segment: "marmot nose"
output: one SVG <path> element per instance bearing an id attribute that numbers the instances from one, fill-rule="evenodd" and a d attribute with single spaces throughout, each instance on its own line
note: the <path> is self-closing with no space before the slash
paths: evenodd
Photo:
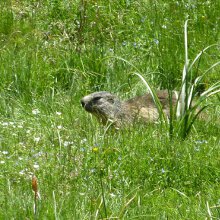
<path id="1" fill-rule="evenodd" d="M 83 99 L 82 98 L 81 103 L 82 107 L 85 107 L 85 103 Z"/>

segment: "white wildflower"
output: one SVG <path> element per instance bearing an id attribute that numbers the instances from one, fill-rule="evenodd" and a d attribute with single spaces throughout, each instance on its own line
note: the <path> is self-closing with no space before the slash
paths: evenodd
<path id="1" fill-rule="evenodd" d="M 43 152 L 39 152 L 33 155 L 35 157 L 40 157 L 44 155 L 44 153 Z"/>
<path id="2" fill-rule="evenodd" d="M 33 165 L 34 169 L 39 169 L 39 165 L 37 164 L 35 164 Z"/>
<path id="3" fill-rule="evenodd" d="M 114 198 L 115 197 L 117 196 L 113 193 L 110 193 L 110 197 Z"/>
<path id="4" fill-rule="evenodd" d="M 64 144 L 63 142 L 64 147 L 66 147 L 74 143 L 70 141 L 64 141 Z"/>
<path id="5" fill-rule="evenodd" d="M 81 140 L 80 143 L 82 144 L 87 142 L 87 139 L 85 138 Z"/>
<path id="6" fill-rule="evenodd" d="M 37 144 L 40 140 L 40 137 L 35 137 L 34 140 Z"/>
<path id="7" fill-rule="evenodd" d="M 60 129 L 59 130 L 63 128 L 62 125 L 60 125 L 56 127 L 58 128 L 56 129 Z"/>
<path id="8" fill-rule="evenodd" d="M 63 114 L 60 112 L 56 112 L 56 116 L 57 115 L 59 116 Z"/>
<path id="9" fill-rule="evenodd" d="M 33 109 L 32 112 L 32 114 L 36 115 L 40 113 L 40 110 L 38 109 Z"/>
<path id="10" fill-rule="evenodd" d="M 24 175 L 25 174 L 25 170 L 21 170 L 19 173 L 20 175 Z"/>
<path id="11" fill-rule="evenodd" d="M 8 126 L 10 124 L 7 122 L 2 122 L 3 127 L 4 126 Z"/>
<path id="12" fill-rule="evenodd" d="M 2 151 L 2 154 L 6 155 L 10 153 L 7 151 Z"/>

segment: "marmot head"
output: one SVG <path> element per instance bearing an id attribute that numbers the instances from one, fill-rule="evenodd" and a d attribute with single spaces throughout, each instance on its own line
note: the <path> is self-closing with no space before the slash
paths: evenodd
<path id="1" fill-rule="evenodd" d="M 97 117 L 103 124 L 106 124 L 109 119 L 112 120 L 114 120 L 116 115 L 120 108 L 120 106 L 121 104 L 119 99 L 114 95 L 110 93 L 105 91 L 100 91 L 102 92 L 96 92 L 88 95 L 82 98 L 81 101 L 82 106 L 86 111 L 91 113 Z"/>

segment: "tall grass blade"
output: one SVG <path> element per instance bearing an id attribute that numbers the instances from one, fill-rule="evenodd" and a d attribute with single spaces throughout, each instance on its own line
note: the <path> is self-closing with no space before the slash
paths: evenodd
<path id="1" fill-rule="evenodd" d="M 202 50 L 199 54 L 198 53 L 195 59 L 194 59 L 188 69 L 189 72 L 193 67 L 197 60 L 203 55 L 205 51 L 215 46 L 218 46 L 218 44 L 213 44 L 206 47 L 206 48 Z"/>
<path id="2" fill-rule="evenodd" d="M 55 191 L 53 191 L 53 195 L 54 209 L 54 219 L 57 220 L 58 219 L 57 214 L 57 207 L 56 200 Z"/>
<path id="3" fill-rule="evenodd" d="M 218 65 L 220 64 L 220 60 L 219 62 L 217 62 L 214 64 L 209 68 L 200 76 L 196 78 L 193 84 L 196 85 L 201 81 L 202 81 L 202 80 L 206 75 L 206 74 Z"/>
<path id="4" fill-rule="evenodd" d="M 183 69 L 182 80 L 182 85 L 179 96 L 180 96 L 180 100 L 178 101 L 177 114 L 176 112 L 177 118 L 178 118 L 184 115 L 186 110 L 187 110 L 187 104 L 185 103 L 187 99 L 187 95 L 188 77 L 188 66 L 189 62 L 188 57 L 188 45 L 187 30 L 188 20 L 186 20 L 184 27 L 184 37 L 185 55 L 185 64 Z"/>
<path id="5" fill-rule="evenodd" d="M 162 121 L 165 122 L 166 126 L 168 123 L 167 119 L 162 109 L 162 106 L 156 94 L 156 93 L 146 80 L 143 77 L 143 76 L 138 73 L 133 73 L 139 77 L 147 88 L 150 93 L 151 96 L 157 108 L 161 121 L 162 123 Z"/>
<path id="6" fill-rule="evenodd" d="M 187 127 L 186 134 L 184 136 L 186 137 L 189 133 L 194 123 L 198 117 L 209 105 L 205 105 L 207 106 L 204 106 L 198 111 L 197 112 L 194 116 L 193 115 L 189 122 L 189 125 Z M 195 110 L 196 112 L 196 109 Z"/>

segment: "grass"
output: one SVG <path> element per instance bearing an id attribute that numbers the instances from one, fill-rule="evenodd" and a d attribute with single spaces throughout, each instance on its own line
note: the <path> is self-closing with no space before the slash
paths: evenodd
<path id="1" fill-rule="evenodd" d="M 201 93 L 199 86 L 202 85 L 204 77 L 215 67 L 220 64 L 220 62 L 215 63 L 203 73 L 194 80 L 192 76 L 192 68 L 194 68 L 196 61 L 200 60 L 205 51 L 214 46 L 219 46 L 217 45 L 211 45 L 202 50 L 196 57 L 189 66 L 188 49 L 188 41 L 187 30 L 188 20 L 186 20 L 184 27 L 184 33 L 185 55 L 185 64 L 183 70 L 182 78 L 182 82 L 180 86 L 176 91 L 177 99 L 177 106 L 174 106 L 172 102 L 173 90 L 169 90 L 170 114 L 170 118 L 166 118 L 163 112 L 161 104 L 157 96 L 155 91 L 149 83 L 144 79 L 142 75 L 138 73 L 133 74 L 137 76 L 142 80 L 153 99 L 160 116 L 160 120 L 161 125 L 165 124 L 166 129 L 169 130 L 169 136 L 171 140 L 174 135 L 180 138 L 185 139 L 188 135 L 193 127 L 194 123 L 204 111 L 204 110 L 212 104 L 203 105 L 203 102 L 206 100 L 208 104 L 208 99 L 213 96 L 218 94 L 220 91 L 220 81 L 218 81 L 205 90 Z"/>
<path id="2" fill-rule="evenodd" d="M 126 98 L 143 93 L 146 89 L 137 77 L 130 77 L 136 67 L 147 81 L 157 88 L 175 89 L 180 87 L 184 58 L 184 46 L 183 29 L 185 18 L 191 18 L 188 33 L 189 57 L 196 57 L 201 50 L 210 45 L 219 43 L 219 3 L 204 1 L 197 2 L 157 1 L 109 2 L 97 1 L 47 1 L 38 3 L 27 1 L 17 2 L 8 0 L 0 3 L 0 115 L 0 219 L 216 219 L 220 218 L 219 161 L 220 132 L 219 121 L 220 108 L 218 96 L 208 100 L 205 104 L 216 104 L 214 108 L 208 108 L 206 120 L 196 121 L 189 136 L 183 141 L 177 138 L 169 139 L 167 132 L 161 132 L 159 124 L 137 125 L 121 132 L 106 132 L 95 120 L 82 110 L 79 99 L 86 94 L 98 90 L 108 90 Z M 213 64 L 219 62 L 219 48 L 215 47 L 205 52 L 192 72 L 192 79 L 196 79 Z M 204 79 L 202 87 L 206 89 L 219 80 L 219 66 L 215 66 Z M 42 199 L 37 199 L 36 214 L 34 210 L 35 196 L 31 186 L 33 174 L 37 177 L 39 193 Z M 120 57 L 120 60 L 112 57 Z"/>

